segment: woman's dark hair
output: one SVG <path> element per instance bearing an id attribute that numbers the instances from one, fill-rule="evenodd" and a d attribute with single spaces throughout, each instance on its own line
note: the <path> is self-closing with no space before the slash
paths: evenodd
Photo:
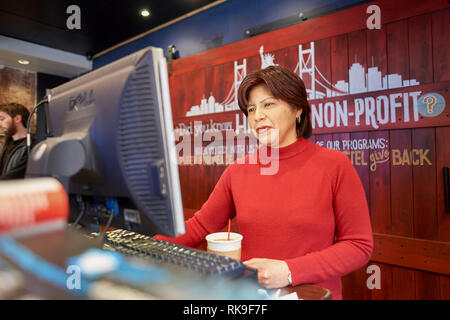
<path id="1" fill-rule="evenodd" d="M 280 99 L 286 102 L 296 110 L 302 109 L 301 122 L 296 124 L 297 136 L 300 137 L 309 138 L 312 133 L 312 127 L 310 117 L 311 109 L 307 100 L 307 96 L 304 83 L 299 76 L 287 68 L 280 66 L 271 66 L 266 68 L 249 73 L 243 80 L 238 90 L 238 103 L 242 112 L 247 116 L 248 97 L 251 90 L 256 86 L 261 84 L 265 84 L 274 96 L 275 98 Z"/>
<path id="2" fill-rule="evenodd" d="M 27 120 L 29 116 L 30 112 L 29 111 L 26 107 L 21 104 L 17 103 L 8 103 L 6 104 L 1 104 L 0 107 L 0 111 L 2 111 L 6 113 L 12 118 L 13 118 L 18 115 L 21 115 L 21 122 L 26 129 L 27 125 Z"/>

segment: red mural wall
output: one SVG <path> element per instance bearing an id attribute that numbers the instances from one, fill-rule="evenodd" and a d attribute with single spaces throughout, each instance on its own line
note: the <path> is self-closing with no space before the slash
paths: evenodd
<path id="1" fill-rule="evenodd" d="M 450 212 L 446 212 L 444 203 L 443 168 L 450 167 L 450 108 L 446 103 L 450 98 L 450 54 L 448 40 L 450 32 L 450 9 L 447 1 L 402 1 L 374 1 L 369 5 L 378 5 L 381 10 L 381 28 L 369 30 L 366 25 L 368 4 L 352 8 L 175 61 L 170 79 L 174 125 L 185 144 L 179 158 L 180 177 L 186 218 L 190 217 L 207 199 L 227 164 L 252 150 L 251 141 L 242 146 L 238 144 L 213 143 L 228 132 L 248 133 L 247 121 L 237 108 L 236 93 L 239 83 L 248 72 L 273 64 L 284 65 L 297 73 L 304 79 L 312 109 L 313 135 L 310 140 L 328 148 L 340 150 L 348 155 L 360 176 L 367 195 L 374 235 L 375 247 L 372 259 L 366 266 L 344 277 L 344 299 L 450 299 Z M 372 270 L 369 266 L 380 267 L 381 282 L 375 287 L 368 285 Z"/>

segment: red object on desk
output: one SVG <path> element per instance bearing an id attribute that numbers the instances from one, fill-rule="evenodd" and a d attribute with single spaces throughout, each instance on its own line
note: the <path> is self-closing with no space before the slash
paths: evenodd
<path id="1" fill-rule="evenodd" d="M 36 179 L 14 180 L 6 181 L 0 183 L 0 235 L 8 234 L 13 235 L 20 232 L 24 234 L 42 231 L 46 231 L 63 227 L 67 222 L 69 214 L 69 202 L 67 194 L 59 181 L 53 178 L 34 178 Z"/>

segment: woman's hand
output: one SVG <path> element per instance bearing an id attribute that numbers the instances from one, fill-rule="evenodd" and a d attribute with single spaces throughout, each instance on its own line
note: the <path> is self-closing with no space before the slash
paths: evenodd
<path id="1" fill-rule="evenodd" d="M 281 260 L 265 259 L 258 258 L 255 258 L 242 262 L 247 266 L 258 270 L 258 281 L 261 285 L 271 289 L 274 288 L 281 288 L 289 285 L 288 276 L 290 271 L 286 262 Z"/>

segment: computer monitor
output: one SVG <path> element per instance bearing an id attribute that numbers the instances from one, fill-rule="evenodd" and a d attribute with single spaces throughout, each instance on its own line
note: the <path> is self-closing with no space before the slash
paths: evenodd
<path id="1" fill-rule="evenodd" d="M 166 63 L 162 48 L 148 47 L 66 83 L 51 90 L 46 111 L 48 137 L 33 148 L 27 166 L 27 178 L 46 176 L 53 176 L 63 184 L 71 199 L 72 217 L 76 217 L 80 211 L 85 213 L 84 219 L 104 224 L 111 212 L 116 212 L 111 225 L 150 235 L 157 233 L 173 236 L 185 233 L 185 229 L 177 162 Z"/>

